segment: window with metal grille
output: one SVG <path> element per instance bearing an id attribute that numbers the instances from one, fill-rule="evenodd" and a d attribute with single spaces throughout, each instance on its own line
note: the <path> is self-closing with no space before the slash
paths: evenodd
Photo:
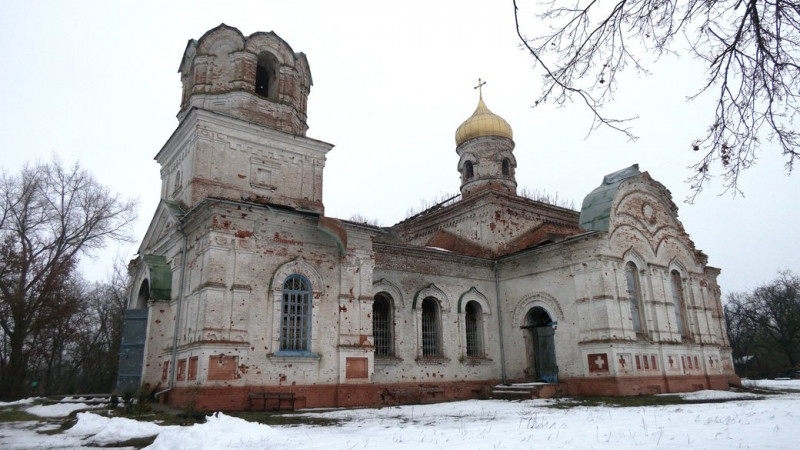
<path id="1" fill-rule="evenodd" d="M 439 306 L 437 300 L 431 297 L 423 299 L 422 306 L 422 356 L 441 356 L 440 334 L 439 325 Z"/>
<path id="2" fill-rule="evenodd" d="M 629 261 L 626 265 L 625 272 L 627 288 L 634 331 L 637 333 L 644 333 L 642 311 L 640 283 L 639 284 L 638 270 L 635 264 Z"/>
<path id="3" fill-rule="evenodd" d="M 465 311 L 466 339 L 466 346 L 467 356 L 472 357 L 479 357 L 483 356 L 482 334 L 482 312 L 480 304 L 474 301 L 471 301 L 466 304 Z"/>
<path id="4" fill-rule="evenodd" d="M 393 355 L 392 311 L 391 306 L 391 300 L 386 296 L 382 294 L 375 295 L 373 306 L 373 332 L 375 351 L 375 356 L 389 356 Z"/>
<path id="5" fill-rule="evenodd" d="M 310 351 L 312 295 L 309 282 L 302 275 L 291 275 L 285 280 L 283 288 L 280 351 L 293 351 L 306 352 Z"/>
<path id="6" fill-rule="evenodd" d="M 685 314 L 685 302 L 683 294 L 683 290 L 681 284 L 681 277 L 679 272 L 674 269 L 671 273 L 671 280 L 673 301 L 675 312 L 675 316 L 677 328 L 682 337 L 689 337 Z"/>

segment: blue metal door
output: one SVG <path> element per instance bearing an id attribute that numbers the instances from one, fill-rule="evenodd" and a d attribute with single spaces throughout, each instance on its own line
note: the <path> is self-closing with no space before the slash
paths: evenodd
<path id="1" fill-rule="evenodd" d="M 550 383 L 558 383 L 558 369 L 556 361 L 554 337 L 555 331 L 552 326 L 536 327 L 536 366 L 538 378 L 543 381 Z"/>
<path id="2" fill-rule="evenodd" d="M 139 389 L 141 382 L 141 377 L 144 358 L 144 349 L 146 334 L 148 313 L 148 309 L 145 308 L 141 309 L 131 309 L 125 311 L 121 345 L 119 354 L 118 375 L 116 389 L 119 394 L 128 391 L 134 392 Z"/>

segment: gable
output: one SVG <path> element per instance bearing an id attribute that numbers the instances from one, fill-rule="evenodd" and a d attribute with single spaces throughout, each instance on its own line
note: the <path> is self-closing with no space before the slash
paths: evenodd
<path id="1" fill-rule="evenodd" d="M 151 253 L 166 239 L 176 232 L 179 220 L 185 213 L 181 207 L 176 203 L 162 199 L 159 204 L 142 241 L 137 251 L 140 254 L 146 254 Z"/>
<path id="2" fill-rule="evenodd" d="M 678 210 L 672 199 L 670 192 L 661 184 L 653 180 L 646 172 L 639 175 L 625 179 L 618 185 L 609 212 L 608 229 L 611 248 L 620 251 L 634 249 L 649 260 L 653 259 L 664 265 L 677 258 L 691 265 L 700 265 L 705 263 L 703 254 L 695 249 L 694 243 L 690 239 L 678 217 Z"/>

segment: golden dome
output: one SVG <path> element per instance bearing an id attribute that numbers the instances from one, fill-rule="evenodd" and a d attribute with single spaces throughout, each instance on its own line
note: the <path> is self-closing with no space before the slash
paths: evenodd
<path id="1" fill-rule="evenodd" d="M 509 124 L 501 117 L 491 112 L 483 101 L 481 96 L 478 106 L 472 116 L 462 123 L 458 128 L 455 137 L 457 146 L 470 139 L 483 136 L 498 136 L 513 139 L 513 132 Z"/>

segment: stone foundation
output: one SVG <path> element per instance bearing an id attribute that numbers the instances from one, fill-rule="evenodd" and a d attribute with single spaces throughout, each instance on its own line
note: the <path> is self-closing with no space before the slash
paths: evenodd
<path id="1" fill-rule="evenodd" d="M 486 398 L 494 385 L 498 384 L 499 380 L 475 382 L 423 383 L 292 386 L 205 387 L 175 388 L 161 396 L 160 401 L 177 407 L 202 411 L 223 411 L 246 410 L 248 406 L 248 393 L 261 391 L 295 393 L 295 409 L 306 408 L 345 407 L 376 407 L 403 404 L 417 404 L 469 399 Z M 288 409 L 288 402 L 283 401 L 281 409 Z M 262 409 L 261 401 L 253 409 Z M 267 409 L 275 406 L 268 402 Z"/>
<path id="2" fill-rule="evenodd" d="M 602 378 L 590 377 L 572 378 L 560 381 L 566 386 L 565 393 L 571 396 L 618 396 L 649 395 L 667 393 L 690 392 L 709 389 L 720 390 L 727 390 L 730 385 L 739 385 L 740 381 L 737 376 L 721 375 L 690 375 L 688 376 L 669 376 Z"/>

